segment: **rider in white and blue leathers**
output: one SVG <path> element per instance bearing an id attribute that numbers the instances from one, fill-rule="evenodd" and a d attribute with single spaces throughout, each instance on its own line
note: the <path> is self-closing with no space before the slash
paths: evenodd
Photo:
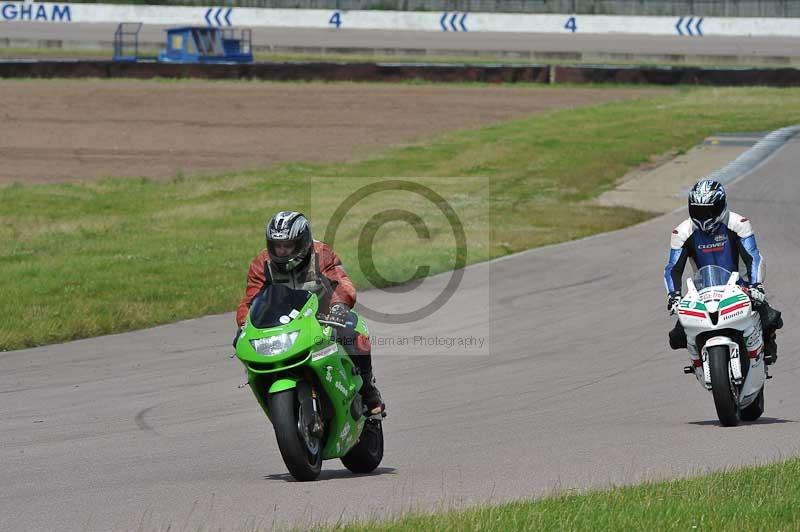
<path id="1" fill-rule="evenodd" d="M 688 199 L 689 217 L 673 230 L 668 261 L 664 271 L 664 278 L 668 296 L 668 309 L 671 315 L 675 313 L 681 298 L 682 277 L 687 259 L 691 258 L 697 269 L 710 265 L 717 265 L 731 272 L 739 271 L 739 260 L 743 262 L 745 270 L 742 274 L 741 284 L 748 288 L 753 305 L 760 314 L 765 343 L 765 363 L 772 364 L 777 358 L 777 346 L 775 342 L 775 330 L 782 326 L 780 314 L 768 305 L 763 285 L 765 272 L 765 262 L 758 248 L 753 230 L 749 219 L 728 210 L 725 190 L 720 182 L 709 179 L 704 179 L 697 182 L 690 191 Z M 686 347 L 685 334 L 679 322 L 670 334 L 670 343 L 673 348 Z M 694 360 L 698 359 L 696 346 L 688 346 Z"/>

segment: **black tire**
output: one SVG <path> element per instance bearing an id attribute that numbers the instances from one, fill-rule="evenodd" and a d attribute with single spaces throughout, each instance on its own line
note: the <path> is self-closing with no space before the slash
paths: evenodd
<path id="1" fill-rule="evenodd" d="M 728 349 L 724 346 L 713 346 L 708 349 L 708 354 L 710 367 L 712 390 L 716 409 L 720 423 L 724 426 L 735 426 L 739 424 L 739 414 L 737 404 L 729 374 L 729 366 Z"/>
<path id="2" fill-rule="evenodd" d="M 384 442 L 381 421 L 373 420 L 367 420 L 359 440 L 353 448 L 345 455 L 341 459 L 344 466 L 352 472 L 360 474 L 369 473 L 376 469 L 382 461 L 384 450 Z"/>
<path id="3" fill-rule="evenodd" d="M 300 406 L 295 389 L 290 389 L 269 396 L 269 407 L 279 449 L 285 464 L 291 475 L 298 481 L 306 481 L 315 480 L 320 474 L 322 462 L 322 444 L 318 445 L 317 453 L 312 453 L 307 446 L 298 429 L 298 421 L 300 410 Z"/>
<path id="4" fill-rule="evenodd" d="M 764 388 L 762 387 L 755 401 L 740 411 L 739 417 L 743 421 L 748 421 L 748 422 L 757 420 L 763 413 L 764 409 Z"/>

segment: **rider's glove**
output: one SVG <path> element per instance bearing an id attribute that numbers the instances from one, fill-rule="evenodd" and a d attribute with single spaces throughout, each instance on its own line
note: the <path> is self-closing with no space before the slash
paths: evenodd
<path id="1" fill-rule="evenodd" d="M 350 309 L 345 303 L 337 303 L 332 305 L 328 313 L 329 314 L 318 316 L 318 321 L 323 324 L 330 325 L 336 327 L 346 327 Z"/>
<path id="2" fill-rule="evenodd" d="M 674 315 L 678 308 L 679 304 L 681 300 L 681 293 L 676 291 L 669 294 L 668 299 L 667 309 L 670 315 Z"/>
<path id="3" fill-rule="evenodd" d="M 762 283 L 757 283 L 749 286 L 749 295 L 752 302 L 754 306 L 758 307 L 766 302 L 766 295 Z"/>

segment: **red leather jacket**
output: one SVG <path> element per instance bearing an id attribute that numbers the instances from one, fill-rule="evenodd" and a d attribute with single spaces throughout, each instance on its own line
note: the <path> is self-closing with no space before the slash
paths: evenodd
<path id="1" fill-rule="evenodd" d="M 356 289 L 346 272 L 339 258 L 330 246 L 322 242 L 314 241 L 314 251 L 317 255 L 320 273 L 326 277 L 335 285 L 335 289 L 330 299 L 329 305 L 343 303 L 353 308 L 356 301 Z M 245 322 L 251 301 L 259 292 L 266 282 L 264 267 L 269 258 L 268 252 L 265 248 L 255 256 L 250 265 L 247 276 L 247 285 L 245 294 L 238 307 L 236 314 L 237 325 L 241 326 Z"/>

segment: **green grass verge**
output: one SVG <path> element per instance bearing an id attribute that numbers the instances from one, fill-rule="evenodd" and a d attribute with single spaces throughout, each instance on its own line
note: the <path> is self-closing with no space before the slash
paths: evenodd
<path id="1" fill-rule="evenodd" d="M 347 53 L 321 52 L 255 51 L 254 60 L 258 62 L 336 62 L 359 63 L 412 63 L 433 64 L 508 65 L 550 65 L 575 66 L 600 64 L 614 66 L 662 66 L 685 67 L 731 67 L 785 68 L 800 65 L 800 58 L 789 56 L 773 57 L 722 55 L 687 55 L 684 61 L 668 61 L 664 59 L 665 55 L 653 54 L 632 54 L 598 53 L 594 55 L 574 52 L 528 54 L 524 52 L 510 52 L 494 53 L 490 51 L 477 51 L 470 53 L 455 51 L 449 52 L 435 50 L 425 54 L 409 53 L 399 50 L 395 53 L 380 51 L 373 53 L 367 48 L 360 52 Z M 0 59 L 46 59 L 50 58 L 108 60 L 112 58 L 112 50 L 88 46 L 84 48 L 74 47 L 61 48 L 55 47 L 17 47 L 0 48 Z M 161 46 L 147 44 L 140 49 L 140 58 L 156 59 Z"/>
<path id="2" fill-rule="evenodd" d="M 255 61 L 299 61 L 374 63 L 468 64 L 473 65 L 551 65 L 574 66 L 587 65 L 636 66 L 711 67 L 734 67 L 783 68 L 792 67 L 800 63 L 800 58 L 769 58 L 754 56 L 743 57 L 733 56 L 698 56 L 686 55 L 686 61 L 667 61 L 657 54 L 629 54 L 623 58 L 621 54 L 599 54 L 595 55 L 565 52 L 558 54 L 541 53 L 528 56 L 523 53 L 494 53 L 481 51 L 471 54 L 434 51 L 428 54 L 388 53 L 370 53 L 366 50 L 362 53 L 317 53 L 263 52 L 254 54 Z"/>
<path id="3" fill-rule="evenodd" d="M 312 207 L 309 192 L 312 179 L 419 177 L 457 205 L 471 243 L 467 259 L 470 263 L 510 253 L 624 227 L 648 218 L 649 214 L 630 209 L 600 207 L 589 202 L 632 168 L 671 149 L 687 149 L 715 132 L 768 130 L 800 122 L 800 89 L 742 89 L 682 89 L 669 96 L 562 111 L 483 128 L 444 135 L 429 144 L 397 148 L 376 157 L 345 164 L 286 164 L 264 171 L 160 182 L 145 180 L 111 180 L 82 184 L 34 186 L 10 185 L 0 190 L 0 349 L 13 349 L 133 329 L 234 309 L 242 293 L 247 263 L 263 244 L 263 222 L 269 213 L 282 208 L 305 209 Z M 379 269 L 391 282 L 412 277 L 418 264 L 430 264 L 433 272 L 451 269 L 445 230 L 435 227 L 429 245 L 413 245 L 419 240 L 407 231 L 384 231 L 374 247 Z M 356 241 L 358 215 L 353 215 L 335 246 L 352 272 L 358 251 Z M 328 187 L 326 200 L 312 205 L 319 216 L 329 215 L 344 196 L 330 181 L 315 180 L 314 187 Z M 473 189 L 476 182 L 457 177 L 484 177 L 490 179 L 489 191 Z M 358 286 L 367 286 L 363 272 L 353 273 Z M 434 207 L 421 205 L 416 212 L 424 216 Z M 537 92 L 559 88 L 530 88 L 532 98 Z"/>
<path id="4" fill-rule="evenodd" d="M 504 532 L 514 530 L 546 531 L 693 530 L 735 531 L 748 530 L 781 531 L 800 530 L 800 459 L 794 458 L 785 462 L 733 471 L 720 472 L 696 479 L 682 479 L 586 493 L 556 496 L 535 501 L 527 501 L 431 515 L 412 515 L 385 522 L 371 522 L 338 526 L 335 530 L 356 532 L 365 531 L 462 531 L 472 530 Z"/>
<path id="5" fill-rule="evenodd" d="M 104 50 L 96 48 L 68 48 L 46 47 L 0 47 L 0 59 L 51 59 L 58 58 L 81 59 L 91 59 L 95 60 L 110 59 L 113 54 L 112 50 Z"/>

